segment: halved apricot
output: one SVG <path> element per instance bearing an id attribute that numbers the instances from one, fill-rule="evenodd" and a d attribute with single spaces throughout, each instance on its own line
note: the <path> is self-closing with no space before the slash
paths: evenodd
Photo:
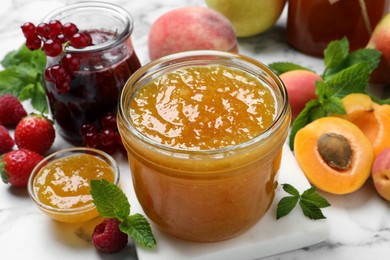
<path id="1" fill-rule="evenodd" d="M 366 181 L 370 177 L 371 168 L 374 158 L 372 144 L 360 129 L 352 123 L 344 119 L 337 117 L 326 117 L 315 120 L 298 131 L 294 140 L 294 148 L 295 156 L 301 168 L 311 184 L 324 191 L 335 194 L 346 194 L 351 193 L 359 189 Z"/>
<path id="2" fill-rule="evenodd" d="M 357 125 L 372 143 L 374 151 L 374 155 L 377 156 L 382 151 L 390 146 L 390 105 L 380 105 L 372 101 L 368 95 L 362 94 L 350 94 L 343 98 L 343 103 L 347 114 L 342 116 L 341 117 Z"/>

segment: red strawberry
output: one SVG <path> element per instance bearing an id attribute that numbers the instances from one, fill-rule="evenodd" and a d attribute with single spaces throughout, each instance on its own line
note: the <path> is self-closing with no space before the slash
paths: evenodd
<path id="1" fill-rule="evenodd" d="M 12 186 L 25 187 L 27 186 L 28 179 L 31 173 L 34 168 L 44 157 L 34 152 L 27 150 L 23 149 L 21 150 L 17 150 L 11 151 L 5 154 L 0 157 L 0 173 L 2 180 L 6 183 L 10 183 Z"/>
<path id="2" fill-rule="evenodd" d="M 119 251 L 127 245 L 128 241 L 128 235 L 120 231 L 119 227 L 120 221 L 114 218 L 107 218 L 103 222 L 96 226 L 92 235 L 92 241 L 94 246 L 98 249 L 104 252 L 109 253 L 114 253 Z"/>
<path id="3" fill-rule="evenodd" d="M 4 95 L 0 97 L 0 124 L 8 126 L 16 126 L 21 119 L 26 116 L 27 116 L 27 113 L 20 101 L 19 99 L 18 99 L 14 96 L 10 94 L 4 94 Z"/>
<path id="4" fill-rule="evenodd" d="M 27 149 L 43 155 L 49 150 L 53 143 L 55 138 L 55 132 L 52 121 L 43 116 L 32 114 L 23 118 L 16 127 L 14 134 L 15 142 L 19 149 Z"/>
<path id="5" fill-rule="evenodd" d="M 0 154 L 2 154 L 11 151 L 13 146 L 14 146 L 14 141 L 10 135 L 8 131 L 4 126 L 0 125 Z"/>

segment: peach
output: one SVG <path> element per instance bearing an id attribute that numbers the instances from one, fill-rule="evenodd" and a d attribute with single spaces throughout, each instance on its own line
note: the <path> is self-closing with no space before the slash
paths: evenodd
<path id="1" fill-rule="evenodd" d="M 290 104 L 292 112 L 292 120 L 294 120 L 297 116 L 303 109 L 308 101 L 318 98 L 315 93 L 316 85 L 316 81 L 322 80 L 321 76 L 311 71 L 305 70 L 293 70 L 291 71 L 285 72 L 280 75 L 280 78 L 284 84 L 287 90 Z"/>
<path id="2" fill-rule="evenodd" d="M 388 148 L 379 153 L 376 157 L 373 164 L 372 169 L 372 176 L 375 187 L 377 191 L 382 197 L 388 201 L 390 201 L 390 148 Z"/>
<path id="3" fill-rule="evenodd" d="M 227 18 L 218 12 L 206 7 L 186 7 L 175 9 L 164 14 L 155 21 L 152 26 L 148 36 L 149 59 L 153 60 L 166 55 L 183 51 L 196 50 L 214 50 L 238 52 L 238 47 L 237 40 L 233 25 Z"/>

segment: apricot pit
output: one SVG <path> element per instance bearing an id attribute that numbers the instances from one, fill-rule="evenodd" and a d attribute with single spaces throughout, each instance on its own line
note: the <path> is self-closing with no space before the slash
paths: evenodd
<path id="1" fill-rule="evenodd" d="M 371 168 L 374 158 L 373 148 L 371 142 L 357 126 L 347 120 L 337 117 L 326 117 L 315 120 L 298 131 L 294 140 L 294 148 L 295 156 L 302 170 L 311 184 L 315 186 L 319 189 L 334 194 L 346 194 L 351 193 L 357 190 L 364 184 L 371 174 Z"/>

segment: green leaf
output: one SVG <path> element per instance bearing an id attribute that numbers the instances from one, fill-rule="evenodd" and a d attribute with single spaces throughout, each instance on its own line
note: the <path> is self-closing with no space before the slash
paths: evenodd
<path id="1" fill-rule="evenodd" d="M 299 196 L 299 192 L 296 188 L 289 184 L 283 184 L 282 186 L 284 191 L 294 196 Z"/>
<path id="2" fill-rule="evenodd" d="M 293 152 L 294 148 L 294 139 L 297 132 L 302 128 L 311 122 L 312 122 L 312 118 L 311 116 L 320 106 L 321 105 L 318 100 L 312 100 L 307 103 L 305 107 L 297 117 L 294 121 L 292 125 L 290 134 L 289 138 L 289 142 L 290 148 Z"/>
<path id="3" fill-rule="evenodd" d="M 341 98 L 331 96 L 333 97 L 328 98 L 325 102 L 322 103 L 322 108 L 324 111 L 326 115 L 333 114 L 344 114 L 346 113 L 344 105 Z"/>
<path id="4" fill-rule="evenodd" d="M 311 70 L 307 68 L 297 64 L 295 64 L 291 62 L 274 62 L 267 65 L 278 75 L 282 74 L 282 73 L 294 70 L 306 70 L 311 71 Z"/>
<path id="5" fill-rule="evenodd" d="M 17 97 L 23 101 L 31 99 L 32 106 L 37 110 L 44 113 L 48 113 L 48 105 L 44 89 L 45 84 L 43 74 L 45 69 L 46 59 L 45 55 L 41 50 L 35 51 L 31 51 L 23 44 L 19 49 L 8 53 L 1 62 L 1 65 L 6 69 L 0 72 L 0 95 L 7 93 L 9 93 Z"/>
<path id="6" fill-rule="evenodd" d="M 91 194 L 95 205 L 100 215 L 107 218 L 116 218 L 121 221 L 125 220 L 130 213 L 130 205 L 128 200 L 126 196 L 121 189 L 114 184 L 103 179 L 101 180 L 91 180 Z"/>
<path id="7" fill-rule="evenodd" d="M 132 237 L 138 244 L 143 246 L 147 248 L 155 248 L 156 246 L 156 241 L 154 237 L 149 223 L 146 218 L 142 215 L 137 213 L 133 215 L 129 216 L 121 223 L 119 227 L 122 232 L 126 233 Z"/>
<path id="8" fill-rule="evenodd" d="M 349 54 L 338 66 L 334 67 L 331 68 L 327 67 L 323 76 L 325 80 L 328 79 L 335 74 L 353 65 L 361 63 L 365 63 L 368 65 L 370 73 L 378 66 L 381 59 L 381 52 L 378 51 L 374 49 L 364 48 L 366 49 L 359 49 Z"/>
<path id="9" fill-rule="evenodd" d="M 370 69 L 367 63 L 358 63 L 360 64 L 355 64 L 341 71 L 335 75 L 325 82 L 329 90 L 329 94 L 337 96 L 341 98 L 349 94 L 354 93 L 364 93 L 370 77 Z"/>
<path id="10" fill-rule="evenodd" d="M 302 200 L 308 203 L 312 203 L 313 204 L 319 208 L 324 208 L 330 206 L 330 203 L 322 196 L 316 192 L 316 187 L 312 186 L 312 187 L 308 189 L 302 193 L 301 198 Z"/>
<path id="11" fill-rule="evenodd" d="M 325 219 L 326 218 L 323 214 L 320 208 L 314 204 L 303 200 L 300 200 L 299 203 L 304 215 L 309 218 L 315 220 L 321 219 Z"/>
<path id="12" fill-rule="evenodd" d="M 345 37 L 340 40 L 333 41 L 329 43 L 327 47 L 324 51 L 324 62 L 326 67 L 329 68 L 333 68 L 341 64 L 348 55 L 349 51 L 349 44 L 348 39 Z"/>
<path id="13" fill-rule="evenodd" d="M 277 217 L 275 218 L 279 219 L 289 214 L 295 207 L 298 202 L 299 198 L 298 196 L 286 196 L 288 197 L 283 197 L 279 202 L 277 206 Z"/>
<path id="14" fill-rule="evenodd" d="M 277 206 L 277 214 L 276 218 L 278 219 L 287 215 L 294 209 L 298 202 L 305 216 L 311 219 L 321 219 L 325 218 L 325 217 L 320 209 L 331 205 L 326 199 L 316 192 L 316 188 L 313 186 L 306 190 L 300 195 L 298 190 L 290 184 L 283 184 L 283 189 L 288 193 L 294 196 L 286 196 L 282 198 L 279 202 Z"/>

